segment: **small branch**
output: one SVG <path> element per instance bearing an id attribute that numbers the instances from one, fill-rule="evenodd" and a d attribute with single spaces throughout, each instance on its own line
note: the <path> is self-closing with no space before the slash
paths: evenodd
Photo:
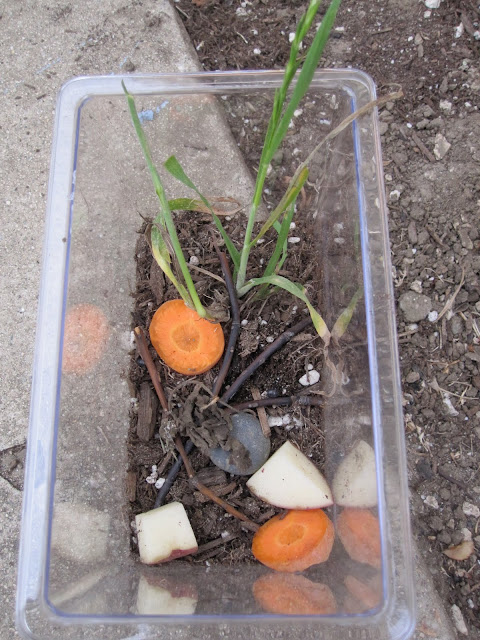
<path id="1" fill-rule="evenodd" d="M 268 418 L 264 407 L 258 404 L 257 409 L 257 414 L 261 427 L 263 434 L 266 438 L 269 438 L 271 434 L 271 430 L 270 426 L 268 422 Z M 261 401 L 261 395 L 259 389 L 256 387 L 252 387 L 251 391 L 254 401 Z"/>
<path id="2" fill-rule="evenodd" d="M 243 514 L 219 497 L 210 489 L 204 485 L 195 477 L 195 473 L 183 445 L 180 436 L 176 436 L 175 443 L 185 466 L 189 479 L 193 486 L 205 496 L 220 506 L 226 511 L 243 522 L 245 527 L 254 532 L 258 531 L 259 526 L 248 518 Z"/>
<path id="3" fill-rule="evenodd" d="M 218 397 L 222 386 L 229 371 L 240 329 L 240 310 L 238 300 L 236 294 L 234 285 L 227 258 L 225 253 L 219 250 L 217 245 L 214 240 L 214 245 L 220 262 L 227 289 L 229 296 L 232 313 L 232 323 L 228 342 L 222 364 L 212 390 L 212 394 L 214 399 Z"/>
<path id="4" fill-rule="evenodd" d="M 178 474 L 183 463 L 183 459 L 180 457 L 175 460 L 166 478 L 166 481 L 158 492 L 155 501 L 154 508 L 160 507 L 163 503 L 175 480 Z M 190 440 L 188 440 L 185 446 L 185 453 L 188 454 L 193 450 L 194 446 L 193 442 Z"/>
<path id="5" fill-rule="evenodd" d="M 294 404 L 301 406 L 322 406 L 324 403 L 324 398 L 313 396 L 302 395 L 300 396 L 284 396 L 272 398 L 264 398 L 259 400 L 249 401 L 242 403 L 231 405 L 234 410 L 243 411 L 247 409 L 257 409 L 261 407 L 269 407 L 290 406 Z"/>
<path id="6" fill-rule="evenodd" d="M 223 536 L 204 544 L 199 546 L 197 551 L 190 555 L 198 555 L 202 553 L 210 550 L 222 545 L 235 539 L 238 537 L 236 534 L 231 533 L 223 537 Z"/>
<path id="7" fill-rule="evenodd" d="M 433 155 L 415 132 L 412 132 L 412 139 L 415 144 L 420 150 L 427 159 L 431 162 L 436 162 L 434 155 Z"/>
<path id="8" fill-rule="evenodd" d="M 228 390 L 221 396 L 220 401 L 226 404 L 233 397 L 248 378 L 252 376 L 257 369 L 264 364 L 266 360 L 296 335 L 312 323 L 311 317 L 307 317 L 292 327 L 288 329 L 283 333 L 261 353 L 253 361 L 232 384 Z"/>
<path id="9" fill-rule="evenodd" d="M 159 375 L 149 351 L 147 343 L 143 332 L 140 327 L 136 327 L 134 331 L 137 344 L 138 351 L 146 366 L 163 409 L 168 412 L 168 404 L 160 379 Z"/>
<path id="10" fill-rule="evenodd" d="M 436 323 L 451 309 L 456 298 L 464 283 L 465 279 L 465 271 L 462 266 L 462 274 L 460 282 L 453 294 L 446 303 L 437 318 Z"/>

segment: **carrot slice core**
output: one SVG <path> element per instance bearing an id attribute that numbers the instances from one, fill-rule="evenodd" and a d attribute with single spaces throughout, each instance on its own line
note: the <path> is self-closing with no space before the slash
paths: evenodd
<path id="1" fill-rule="evenodd" d="M 328 516 L 320 509 L 316 510 L 291 510 L 284 517 L 276 516 L 261 526 L 254 536 L 252 543 L 252 552 L 259 562 L 275 570 L 292 573 L 298 571 L 302 571 L 313 565 L 326 561 L 330 554 L 334 540 L 334 527 Z"/>
<path id="2" fill-rule="evenodd" d="M 170 368 L 184 375 L 195 375 L 203 373 L 212 368 L 219 360 L 224 350 L 224 336 L 221 326 L 217 323 L 210 322 L 200 317 L 196 311 L 186 306 L 183 300 L 171 300 L 161 305 L 152 318 L 149 331 L 152 344 L 160 357 Z"/>

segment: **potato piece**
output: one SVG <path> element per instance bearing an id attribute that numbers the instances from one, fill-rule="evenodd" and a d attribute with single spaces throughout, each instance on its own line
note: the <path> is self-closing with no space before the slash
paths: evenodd
<path id="1" fill-rule="evenodd" d="M 158 580 L 158 584 L 141 575 L 138 587 L 137 596 L 137 612 L 142 615 L 194 615 L 198 599 L 198 594 L 196 589 L 189 585 L 175 584 L 168 580 Z"/>
<path id="2" fill-rule="evenodd" d="M 162 563 L 195 552 L 198 548 L 197 542 L 184 507 L 181 503 L 173 502 L 136 516 L 136 524 L 139 550 L 141 562 L 151 565 Z"/>
<path id="3" fill-rule="evenodd" d="M 287 440 L 248 481 L 247 485 L 251 492 L 259 498 L 272 505 L 287 509 L 320 509 L 332 505 L 332 495 L 329 487 L 324 477 L 311 461 L 291 443 Z"/>
<path id="4" fill-rule="evenodd" d="M 367 442 L 360 439 L 339 465 L 333 479 L 332 486 L 334 500 L 337 505 L 345 507 L 370 508 L 377 505 L 377 490 L 376 475 L 375 454 L 372 448 Z"/>

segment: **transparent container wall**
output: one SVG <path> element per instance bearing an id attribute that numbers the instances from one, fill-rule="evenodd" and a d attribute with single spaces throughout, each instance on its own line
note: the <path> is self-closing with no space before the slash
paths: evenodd
<path id="1" fill-rule="evenodd" d="M 324 367 L 322 378 L 325 400 L 317 445 L 324 451 L 324 473 L 330 482 L 339 463 L 360 438 L 375 448 L 382 565 L 376 568 L 353 561 L 337 539 L 328 562 L 308 569 L 302 576 L 308 589 L 322 583 L 332 592 L 336 605 L 317 616 L 277 616 L 266 613 L 254 597 L 254 583 L 270 571 L 258 564 L 202 565 L 180 560 L 155 567 L 143 567 L 130 549 L 131 532 L 125 491 L 126 447 L 131 402 L 128 375 L 132 347 L 131 322 L 135 284 L 135 245 L 142 217 L 154 217 L 158 206 L 120 87 L 120 78 L 75 80 L 67 90 L 71 120 L 59 118 L 56 138 L 68 129 L 71 148 L 69 172 L 63 167 L 64 200 L 54 174 L 52 188 L 57 190 L 55 229 L 46 237 L 57 253 L 56 276 L 43 300 L 43 321 L 50 314 L 51 332 L 38 338 L 53 349 L 37 349 L 38 408 L 46 399 L 39 391 L 48 389 L 49 406 L 40 413 L 49 424 L 41 430 L 32 400 L 32 429 L 40 444 L 28 460 L 38 479 L 26 493 L 19 592 L 19 626 L 37 638 L 86 637 L 100 624 L 105 637 L 126 637 L 139 631 L 147 638 L 198 627 L 196 633 L 216 634 L 225 627 L 231 637 L 251 637 L 253 627 L 328 638 L 406 638 L 413 622 L 406 502 L 393 318 L 388 269 L 388 256 L 375 119 L 370 113 L 328 142 L 312 160 L 302 214 L 314 218 L 314 235 L 308 239 L 315 256 L 311 268 L 319 287 L 309 295 L 330 328 L 356 295 L 359 299 L 341 349 L 331 345 L 328 355 L 335 368 Z M 128 78 L 158 167 L 171 153 L 176 155 L 200 190 L 211 196 L 232 196 L 246 208 L 254 187 L 226 122 L 244 112 L 245 128 L 267 124 L 254 114 L 269 114 L 278 73 L 260 74 L 203 74 L 176 79 L 171 77 Z M 373 89 L 365 75 L 352 72 L 320 72 L 285 141 L 283 158 L 304 158 L 344 118 L 373 97 Z M 98 341 L 86 359 L 76 359 L 79 320 L 92 327 Z M 186 189 L 162 172 L 169 198 L 183 195 Z M 29 527 L 42 531 L 36 548 L 26 541 Z M 342 508 L 330 507 L 327 512 L 335 524 Z M 53 259 L 47 255 L 43 288 Z M 48 461 L 42 475 L 38 451 Z M 62 158 L 54 156 L 54 173 Z"/>

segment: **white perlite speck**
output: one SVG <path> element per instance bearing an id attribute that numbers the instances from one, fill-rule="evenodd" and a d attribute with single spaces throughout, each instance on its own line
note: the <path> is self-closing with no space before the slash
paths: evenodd
<path id="1" fill-rule="evenodd" d="M 299 379 L 299 383 L 303 386 L 310 386 L 317 383 L 319 381 L 320 377 L 320 376 L 319 372 L 314 369 L 310 370 L 312 371 L 309 371 Z"/>

